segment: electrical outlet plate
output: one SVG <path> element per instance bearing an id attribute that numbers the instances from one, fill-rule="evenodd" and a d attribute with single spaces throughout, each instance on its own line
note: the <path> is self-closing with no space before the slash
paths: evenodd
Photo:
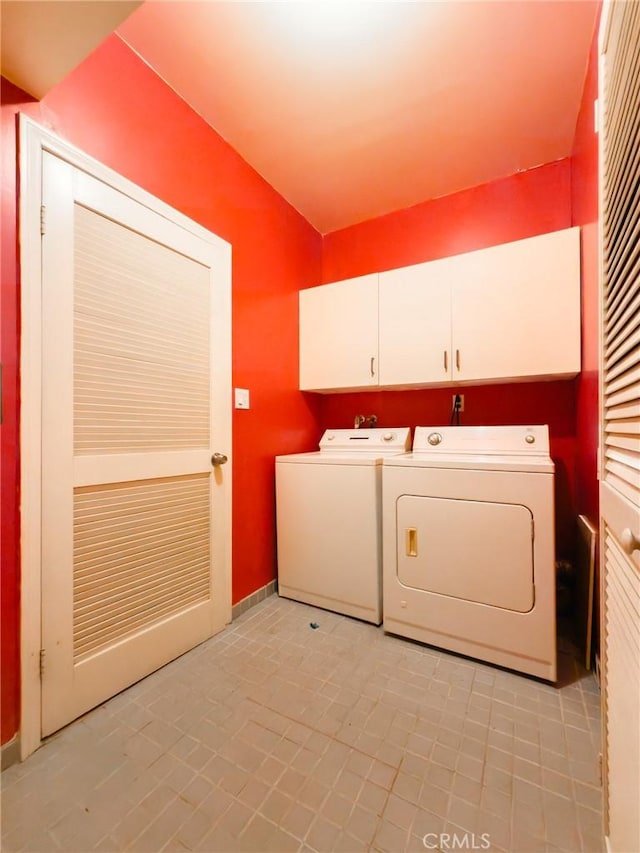
<path id="1" fill-rule="evenodd" d="M 249 389 L 235 388 L 234 391 L 234 404 L 236 409 L 250 409 L 250 404 Z"/>
<path id="2" fill-rule="evenodd" d="M 460 398 L 460 407 L 458 411 L 460 412 L 464 412 L 464 395 L 462 394 L 456 394 L 452 395 L 452 408 L 455 407 L 456 396 Z"/>

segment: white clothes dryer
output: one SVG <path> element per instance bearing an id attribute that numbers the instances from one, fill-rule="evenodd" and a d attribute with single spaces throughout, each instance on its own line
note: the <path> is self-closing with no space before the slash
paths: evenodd
<path id="1" fill-rule="evenodd" d="M 276 483 L 278 592 L 282 596 L 378 624 L 382 621 L 381 475 L 383 459 L 410 450 L 410 428 L 326 430 L 321 440 L 319 451 L 276 457 Z"/>
<path id="2" fill-rule="evenodd" d="M 556 630 L 554 528 L 554 465 L 549 455 L 548 426 L 506 426 L 498 427 L 416 427 L 412 454 L 386 459 L 383 468 L 383 588 L 384 630 L 552 681 L 556 681 Z"/>

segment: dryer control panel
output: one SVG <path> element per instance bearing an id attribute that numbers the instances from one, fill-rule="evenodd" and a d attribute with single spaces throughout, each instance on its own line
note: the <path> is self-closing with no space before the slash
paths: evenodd
<path id="1" fill-rule="evenodd" d="M 413 448 L 414 453 L 420 452 L 465 455 L 495 455 L 504 456 L 528 454 L 547 457 L 549 453 L 549 433 L 547 424 L 534 426 L 490 426 L 416 427 Z"/>

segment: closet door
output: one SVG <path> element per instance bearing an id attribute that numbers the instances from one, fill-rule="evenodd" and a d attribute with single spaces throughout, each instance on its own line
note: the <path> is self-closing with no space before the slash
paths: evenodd
<path id="1" fill-rule="evenodd" d="M 601 49 L 600 102 L 603 106 L 604 125 L 601 132 L 602 292 L 603 346 L 602 360 L 601 509 L 601 621 L 604 725 L 603 732 L 605 830 L 612 853 L 640 850 L 640 584 L 640 149 L 637 142 L 640 137 L 640 3 L 615 2 L 605 5 L 601 27 Z"/>
<path id="2" fill-rule="evenodd" d="M 43 352 L 42 515 L 42 733 L 46 735 L 220 630 L 229 618 L 228 505 L 230 472 L 219 467 L 229 449 L 228 311 L 224 308 L 228 271 L 214 246 L 135 200 L 50 154 L 43 153 L 43 200 L 46 218 L 42 247 Z"/>

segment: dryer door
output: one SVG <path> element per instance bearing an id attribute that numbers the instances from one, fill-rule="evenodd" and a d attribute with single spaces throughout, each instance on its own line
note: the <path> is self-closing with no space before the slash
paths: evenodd
<path id="1" fill-rule="evenodd" d="M 518 612 L 529 612 L 534 604 L 533 518 L 528 507 L 516 504 L 405 495 L 397 499 L 397 579 L 407 587 Z"/>

